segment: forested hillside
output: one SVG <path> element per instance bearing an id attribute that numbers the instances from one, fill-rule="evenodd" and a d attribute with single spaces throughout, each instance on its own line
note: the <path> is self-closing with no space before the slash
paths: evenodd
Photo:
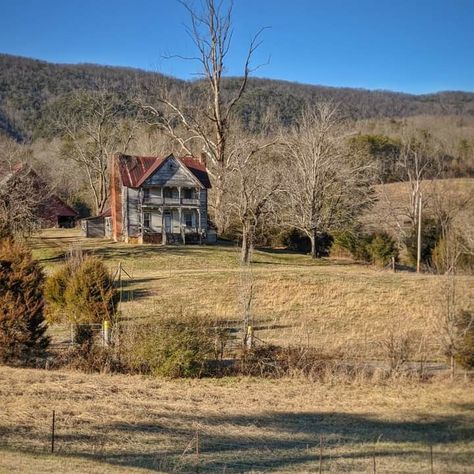
<path id="1" fill-rule="evenodd" d="M 156 73 L 134 69 L 84 64 L 74 65 L 54 64 L 37 60 L 2 54 L 0 58 L 0 129 L 18 140 L 44 136 L 48 128 L 48 110 L 52 104 L 66 94 L 78 89 L 89 90 L 101 87 L 126 99 L 141 98 L 152 103 L 154 90 L 165 83 L 171 94 L 183 94 L 191 98 L 194 88 L 199 87 L 199 81 L 190 83 Z M 359 89 L 327 87 L 301 84 L 267 79 L 251 78 L 246 91 L 238 105 L 238 112 L 249 129 L 258 129 L 263 116 L 269 110 L 285 124 L 291 124 L 304 106 L 322 100 L 331 100 L 339 104 L 343 115 L 355 119 L 405 117 L 419 115 L 465 115 L 474 116 L 474 93 L 460 92 L 445 92 L 423 95 L 414 95 L 384 91 L 371 91 Z M 223 82 L 227 93 L 234 92 L 241 82 L 236 78 L 228 78 Z"/>

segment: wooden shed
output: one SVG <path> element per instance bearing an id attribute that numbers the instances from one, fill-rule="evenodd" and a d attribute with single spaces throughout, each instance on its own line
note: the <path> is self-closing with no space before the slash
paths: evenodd
<path id="1" fill-rule="evenodd" d="M 81 220 L 81 231 L 83 236 L 91 238 L 94 237 L 105 237 L 106 233 L 105 224 L 106 216 L 96 216 L 94 217 L 85 218 Z"/>

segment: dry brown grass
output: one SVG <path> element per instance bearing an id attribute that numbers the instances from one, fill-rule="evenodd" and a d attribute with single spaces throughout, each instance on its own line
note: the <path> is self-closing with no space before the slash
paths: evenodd
<path id="1" fill-rule="evenodd" d="M 424 214 L 433 215 L 440 206 L 450 211 L 456 222 L 462 226 L 469 225 L 471 228 L 474 224 L 474 178 L 454 178 L 450 179 L 430 180 L 422 182 L 421 186 L 423 194 L 423 204 Z M 407 217 L 407 210 L 409 206 L 410 187 L 408 182 L 399 182 L 376 186 L 376 195 L 378 200 L 373 208 L 369 210 L 363 220 L 368 229 L 377 230 L 383 229 L 388 233 L 393 234 L 398 232 L 398 226 L 404 227 Z"/>
<path id="2" fill-rule="evenodd" d="M 444 281 L 441 276 L 405 272 L 393 273 L 373 267 L 337 260 L 312 261 L 308 256 L 279 251 L 256 251 L 253 258 L 252 273 L 255 289 L 253 306 L 254 322 L 259 339 L 278 344 L 308 344 L 329 352 L 342 350 L 347 357 L 368 358 L 385 358 L 380 341 L 389 334 L 402 331 L 410 333 L 414 343 L 413 359 L 444 360 L 433 332 L 435 319 L 440 317 L 443 301 L 441 290 Z M 205 314 L 217 319 L 235 320 L 238 325 L 241 319 L 241 270 L 239 266 L 238 249 L 231 246 L 199 246 L 177 247 L 135 246 L 79 237 L 76 230 L 51 230 L 44 233 L 33 241 L 36 255 L 41 259 L 45 250 L 51 251 L 52 246 L 44 248 L 45 242 L 54 242 L 57 254 L 62 254 L 71 245 L 81 244 L 85 249 L 102 256 L 112 269 L 116 269 L 120 261 L 133 278 L 126 286 L 121 311 L 124 320 L 136 321 L 153 319 L 159 321 L 160 316 L 182 313 Z M 474 276 L 463 276 L 458 279 L 459 306 L 474 311 Z M 42 259 L 49 270 L 61 260 L 50 256 Z"/>
<path id="3" fill-rule="evenodd" d="M 404 382 L 372 385 L 362 384 L 318 384 L 299 379 L 268 380 L 245 378 L 230 378 L 209 380 L 171 381 L 134 376 L 89 375 L 68 372 L 51 372 L 36 370 L 0 368 L 0 431 L 1 435 L 0 472 L 94 472 L 195 471 L 197 460 L 193 447 L 183 454 L 198 431 L 200 442 L 199 471 L 205 472 L 254 472 L 319 472 L 319 436 L 323 437 L 323 472 L 371 472 L 374 453 L 379 472 L 429 472 L 429 445 L 433 446 L 435 472 L 471 472 L 474 456 L 472 383 L 463 382 L 454 385 L 441 381 L 421 385 Z M 48 455 L 51 413 L 54 408 L 57 418 L 56 455 Z"/>

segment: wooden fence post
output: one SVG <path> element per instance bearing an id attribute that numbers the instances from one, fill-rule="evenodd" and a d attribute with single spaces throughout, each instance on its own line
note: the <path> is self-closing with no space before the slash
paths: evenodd
<path id="1" fill-rule="evenodd" d="M 196 430 L 196 473 L 199 473 L 199 465 L 200 461 L 199 456 L 199 432 L 200 431 Z"/>
<path id="2" fill-rule="evenodd" d="M 322 435 L 320 435 L 320 442 L 319 459 L 319 473 L 321 474 L 322 472 L 322 468 L 323 450 L 323 444 Z"/>
<path id="3" fill-rule="evenodd" d="M 53 410 L 52 412 L 52 416 L 51 435 L 51 453 L 54 453 L 55 443 L 55 410 Z"/>
<path id="4" fill-rule="evenodd" d="M 374 444 L 373 449 L 373 474 L 376 474 L 376 446 L 377 440 Z"/>

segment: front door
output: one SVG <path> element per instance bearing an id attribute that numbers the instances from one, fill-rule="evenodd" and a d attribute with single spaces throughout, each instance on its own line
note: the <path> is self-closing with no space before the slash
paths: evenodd
<path id="1" fill-rule="evenodd" d="M 171 215 L 170 213 L 165 213 L 164 216 L 164 222 L 165 232 L 167 233 L 171 233 L 172 229 L 171 222 L 172 222 Z"/>

